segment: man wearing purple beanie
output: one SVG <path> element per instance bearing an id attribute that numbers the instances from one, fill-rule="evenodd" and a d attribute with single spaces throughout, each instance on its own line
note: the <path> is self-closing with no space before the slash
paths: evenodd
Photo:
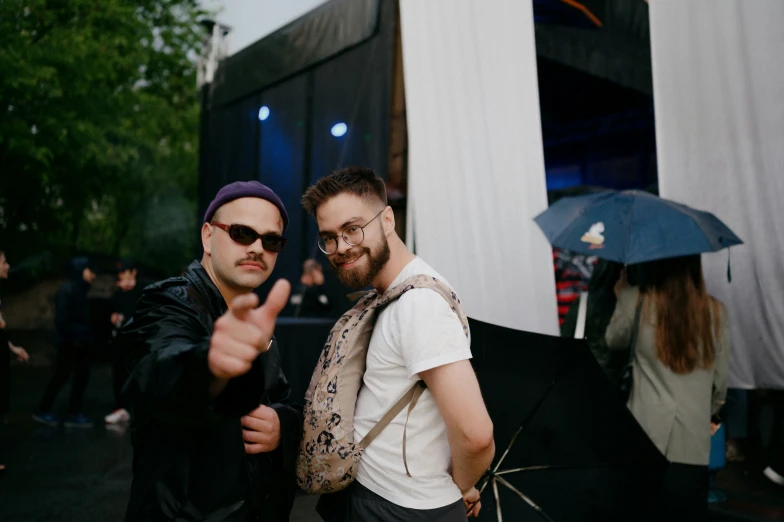
<path id="1" fill-rule="evenodd" d="M 276 282 L 263 305 L 252 291 L 268 279 L 287 240 L 283 236 L 289 220 L 285 207 L 275 192 L 257 181 L 231 183 L 220 190 L 207 209 L 201 231 L 203 258 L 192 263 L 182 276 L 147 286 L 138 302 L 134 315 L 117 339 L 128 355 L 130 375 L 122 391 L 133 412 L 134 476 L 126 521 L 288 521 L 296 489 L 294 467 L 302 426 L 301 406 L 290 399 L 290 387 L 282 372 L 280 355 L 273 334 L 276 318 L 287 303 L 291 285 L 283 279 Z"/>

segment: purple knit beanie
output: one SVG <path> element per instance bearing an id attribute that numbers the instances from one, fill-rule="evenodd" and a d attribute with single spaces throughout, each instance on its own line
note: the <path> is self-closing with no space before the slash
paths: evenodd
<path id="1" fill-rule="evenodd" d="M 209 205 L 204 217 L 204 222 L 210 222 L 217 209 L 223 205 L 237 199 L 247 197 L 253 197 L 263 199 L 271 203 L 277 207 L 281 215 L 283 223 L 283 230 L 286 230 L 288 223 L 288 215 L 284 205 L 278 196 L 268 187 L 257 181 L 238 181 L 227 185 L 220 189 L 216 196 Z"/>

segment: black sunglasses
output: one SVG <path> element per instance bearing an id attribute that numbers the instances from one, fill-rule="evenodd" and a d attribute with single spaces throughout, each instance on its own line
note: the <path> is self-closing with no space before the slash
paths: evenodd
<path id="1" fill-rule="evenodd" d="M 246 246 L 252 245 L 260 238 L 263 249 L 272 253 L 279 253 L 283 251 L 287 242 L 286 238 L 275 233 L 260 234 L 250 227 L 245 225 L 236 224 L 228 225 L 216 222 L 211 222 L 210 224 L 227 232 L 233 241 L 239 244 Z"/>

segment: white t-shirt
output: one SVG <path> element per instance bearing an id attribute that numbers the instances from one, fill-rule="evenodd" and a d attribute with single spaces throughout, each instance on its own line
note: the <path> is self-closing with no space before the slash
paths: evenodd
<path id="1" fill-rule="evenodd" d="M 364 384 L 359 393 L 355 411 L 355 440 L 361 440 L 368 432 L 414 383 L 420 380 L 419 372 L 471 358 L 470 343 L 457 316 L 443 297 L 432 289 L 412 289 L 388 305 L 378 316 L 369 346 Z M 412 411 L 407 426 L 407 462 L 412 477 L 406 475 L 402 453 L 403 432 L 407 413 L 407 408 L 392 421 L 372 443 L 360 460 L 357 479 L 362 485 L 394 504 L 411 509 L 435 509 L 458 501 L 463 497 L 451 477 L 451 457 L 446 425 L 430 392 L 426 390 Z M 390 289 L 417 274 L 426 274 L 448 283 L 423 260 L 416 258 L 408 264 L 391 284 Z"/>

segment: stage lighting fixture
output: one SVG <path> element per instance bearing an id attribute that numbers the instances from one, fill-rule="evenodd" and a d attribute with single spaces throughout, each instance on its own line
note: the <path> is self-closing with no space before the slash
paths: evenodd
<path id="1" fill-rule="evenodd" d="M 263 106 L 259 109 L 258 116 L 259 121 L 263 121 L 267 119 L 268 118 L 270 113 L 270 109 L 266 106 Z"/>
<path id="2" fill-rule="evenodd" d="M 331 129 L 331 134 L 336 137 L 341 137 L 346 134 L 346 133 L 348 129 L 346 124 L 341 122 L 334 125 Z"/>

